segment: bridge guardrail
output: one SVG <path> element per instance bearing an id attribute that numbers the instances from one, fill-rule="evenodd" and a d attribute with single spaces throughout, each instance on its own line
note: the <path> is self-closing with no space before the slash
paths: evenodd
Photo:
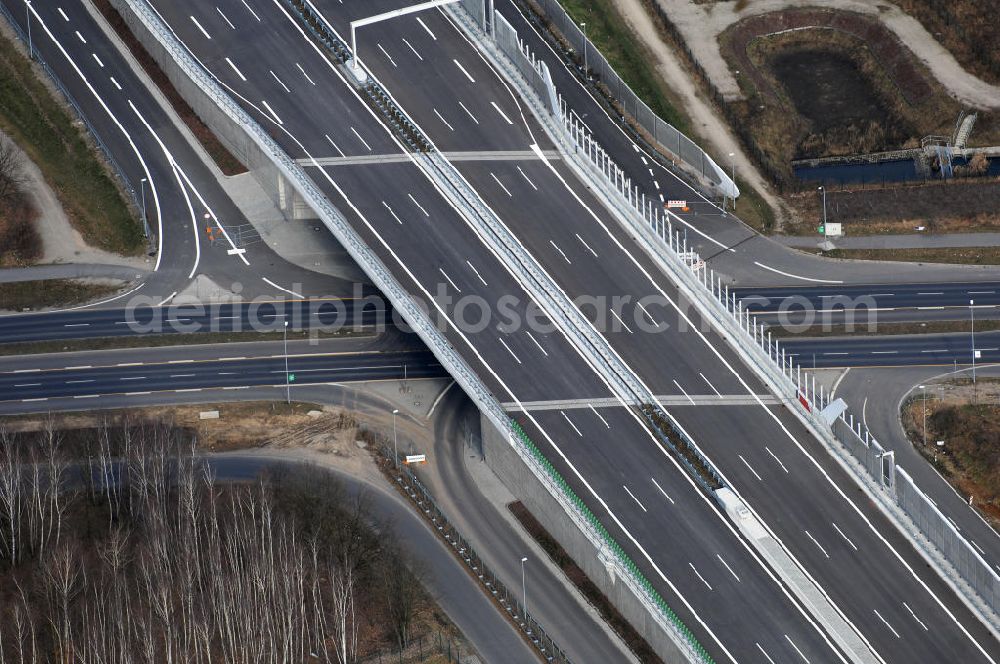
<path id="1" fill-rule="evenodd" d="M 602 147 L 561 97 L 558 115 L 538 118 L 550 130 L 554 120 L 559 126 L 556 133 L 589 168 L 590 180 L 607 194 L 606 198 L 637 232 L 702 314 L 744 350 L 743 358 L 756 370 L 859 484 L 965 602 L 995 633 L 1000 631 L 1000 576 L 957 530 L 885 450 L 863 425 L 844 412 L 832 426 L 820 415 L 833 399 L 782 347 L 729 290 L 693 249 L 672 222 L 678 217 L 645 197 Z M 528 58 L 517 39 L 506 37 L 495 44 L 517 44 L 519 48 L 503 53 L 509 58 Z M 536 116 L 544 116 L 546 105 L 542 99 L 528 100 Z M 513 79 L 523 75 L 521 65 L 504 72 Z M 496 11 L 495 30 L 499 31 L 506 21 Z M 521 86 L 521 94 L 536 90 L 536 85 Z"/>

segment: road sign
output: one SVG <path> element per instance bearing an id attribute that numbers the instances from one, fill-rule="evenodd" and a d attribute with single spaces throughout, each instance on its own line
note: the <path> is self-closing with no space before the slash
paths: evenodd
<path id="1" fill-rule="evenodd" d="M 824 234 L 825 236 L 825 226 L 823 225 L 819 225 L 817 229 L 817 232 L 820 234 Z"/>
<path id="2" fill-rule="evenodd" d="M 843 235 L 842 228 L 842 224 L 840 223 L 829 222 L 825 224 L 826 231 L 825 235 L 829 237 L 839 237 Z"/>
<path id="3" fill-rule="evenodd" d="M 686 200 L 668 200 L 666 206 L 668 209 L 681 208 L 687 208 L 687 204 Z"/>
<path id="4" fill-rule="evenodd" d="M 406 455 L 404 463 L 409 465 L 414 464 L 421 464 L 426 463 L 426 455 L 422 454 L 418 454 L 416 455 Z"/>
<path id="5" fill-rule="evenodd" d="M 288 373 L 288 378 L 289 382 L 294 382 L 296 379 L 296 375 L 293 373 L 289 374 Z"/>

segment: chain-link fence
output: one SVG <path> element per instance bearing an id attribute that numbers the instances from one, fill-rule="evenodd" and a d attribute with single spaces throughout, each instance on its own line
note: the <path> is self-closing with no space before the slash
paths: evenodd
<path id="1" fill-rule="evenodd" d="M 663 150 L 674 155 L 690 168 L 731 197 L 738 196 L 738 190 L 728 175 L 696 144 L 674 127 L 655 114 L 621 78 L 600 51 L 586 36 L 583 30 L 566 11 L 558 0 L 532 0 L 545 17 L 576 55 L 578 62 L 591 77 L 605 87 L 607 92 L 615 101 L 623 115 L 630 117 L 645 134 Z"/>
<path id="2" fill-rule="evenodd" d="M 469 542 L 458 531 L 439 508 L 426 488 L 409 468 L 388 445 L 380 445 L 378 449 L 395 479 L 403 490 L 444 540 L 448 542 L 483 586 L 494 598 L 498 605 L 506 611 L 512 621 L 534 645 L 546 660 L 555 664 L 570 664 L 570 660 L 524 607 L 516 592 L 511 591 L 483 561 Z"/>
<path id="3" fill-rule="evenodd" d="M 31 54 L 34 62 L 43 69 L 50 80 L 72 109 L 77 118 L 83 123 L 95 144 L 101 152 L 105 161 L 110 167 L 117 178 L 122 182 L 123 188 L 138 209 L 142 206 L 139 197 L 130 179 L 114 158 L 111 152 L 81 107 L 56 74 L 40 54 L 37 48 L 31 47 Z M 0 13 L 13 29 L 17 37 L 27 45 L 29 40 L 27 35 L 4 4 L 0 2 Z M 149 237 L 149 229 L 144 220 L 144 234 Z"/>

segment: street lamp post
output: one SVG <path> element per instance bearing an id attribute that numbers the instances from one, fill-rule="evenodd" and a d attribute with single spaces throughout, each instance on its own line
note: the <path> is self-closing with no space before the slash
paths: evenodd
<path id="1" fill-rule="evenodd" d="M 589 79 L 588 47 L 587 46 L 588 42 L 586 28 L 586 22 L 581 22 L 580 25 L 583 32 L 584 40 L 583 44 L 584 56 L 584 70 L 585 78 Z"/>
<path id="2" fill-rule="evenodd" d="M 287 337 L 288 320 L 284 321 L 283 330 L 284 359 L 286 383 L 286 403 L 290 405 L 290 384 L 288 364 Z"/>
<path id="3" fill-rule="evenodd" d="M 817 189 L 822 193 L 823 220 L 823 234 L 825 238 L 827 235 L 827 216 L 826 193 L 825 186 L 821 186 Z"/>
<path id="4" fill-rule="evenodd" d="M 731 160 L 731 178 L 735 189 L 735 153 L 732 152 L 728 154 Z M 735 213 L 736 207 L 736 197 L 734 194 L 733 199 L 733 210 Z"/>
<path id="5" fill-rule="evenodd" d="M 522 612 L 524 615 L 525 622 L 527 622 L 527 610 L 526 595 L 525 572 L 525 564 L 528 559 L 526 557 L 522 557 L 520 563 L 521 561 L 522 579 Z"/>
<path id="6" fill-rule="evenodd" d="M 392 411 L 393 419 L 393 433 L 394 455 L 394 463 L 398 469 L 398 461 L 397 440 L 396 417 L 399 411 L 397 408 Z"/>
<path id="7" fill-rule="evenodd" d="M 140 180 L 141 190 L 141 201 L 144 232 L 147 238 L 149 237 L 149 230 L 146 205 L 145 192 L 145 185 L 147 181 L 146 177 Z"/>
<path id="8" fill-rule="evenodd" d="M 975 339 L 974 316 L 974 300 L 970 299 L 970 303 L 969 307 L 970 311 L 971 350 L 972 360 L 972 376 L 974 387 L 974 402 L 977 396 L 976 391 L 976 354 Z"/>
<path id="9" fill-rule="evenodd" d="M 27 38 L 29 49 L 29 59 L 34 60 L 33 49 L 33 45 L 31 33 L 31 8 L 32 4 L 30 0 L 26 1 L 26 16 Z"/>
<path id="10" fill-rule="evenodd" d="M 923 435 L 923 444 L 926 448 L 927 440 L 927 394 L 925 385 L 921 385 L 919 386 L 923 393 L 923 429 L 922 427 Z"/>

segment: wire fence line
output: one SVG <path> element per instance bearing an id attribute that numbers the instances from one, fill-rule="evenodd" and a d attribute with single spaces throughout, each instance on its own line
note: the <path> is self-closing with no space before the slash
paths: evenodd
<path id="1" fill-rule="evenodd" d="M 591 77 L 603 86 L 616 103 L 621 113 L 631 119 L 644 134 L 663 150 L 682 161 L 693 171 L 709 182 L 720 192 L 731 198 L 739 197 L 739 191 L 732 179 L 701 147 L 655 113 L 625 82 L 558 0 L 532 0 L 552 26 L 571 48 L 586 76 Z"/>
<path id="2" fill-rule="evenodd" d="M 377 448 L 387 465 L 387 469 L 403 491 L 431 524 L 442 538 L 448 543 L 484 588 L 507 614 L 511 620 L 546 660 L 555 664 L 571 664 L 571 660 L 527 610 L 516 592 L 512 592 L 483 561 L 469 541 L 456 529 L 436 503 L 429 491 L 384 439 Z"/>
<path id="3" fill-rule="evenodd" d="M 940 575 L 960 589 L 958 594 L 969 602 L 973 611 L 995 626 L 1000 626 L 1000 577 L 917 485 L 903 468 L 896 465 L 893 452 L 885 450 L 868 430 L 844 410 L 836 414 L 832 396 L 785 350 L 729 290 L 693 249 L 687 246 L 686 235 L 673 227 L 673 214 L 646 200 L 561 99 L 561 119 L 577 152 L 573 155 L 591 163 L 595 183 L 602 183 L 626 218 L 653 244 L 653 248 L 708 319 L 733 335 L 747 352 L 743 357 L 773 384 L 777 394 L 801 417 L 836 458 L 843 461 L 857 482 L 874 490 L 879 506 L 933 564 Z M 534 61 L 517 39 L 499 39 L 502 17 L 496 12 L 497 43 L 511 60 Z M 522 64 L 516 68 L 522 73 L 527 66 Z M 856 461 L 856 468 L 850 468 L 850 460 Z"/>
<path id="4" fill-rule="evenodd" d="M 137 192 L 130 179 L 112 155 L 111 151 L 102 139 L 100 134 L 88 118 L 82 108 L 55 72 L 48 64 L 37 49 L 32 46 L 31 53 L 33 61 L 40 66 L 62 96 L 72 109 L 75 116 L 86 128 L 94 143 L 101 152 L 105 161 L 122 184 L 129 197 L 137 208 L 142 207 Z M 0 13 L 13 29 L 18 39 L 28 46 L 29 41 L 26 33 L 4 4 L 0 2 Z M 144 218 L 143 223 L 146 237 L 150 236 L 149 228 Z"/>

